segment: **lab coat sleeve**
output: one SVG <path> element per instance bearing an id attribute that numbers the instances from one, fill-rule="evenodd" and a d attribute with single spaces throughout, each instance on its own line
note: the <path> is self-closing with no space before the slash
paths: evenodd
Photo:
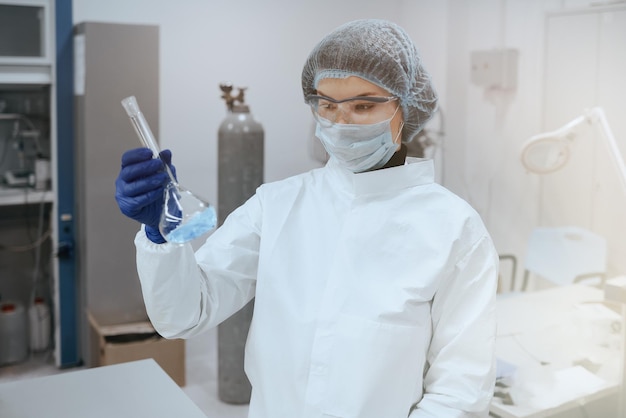
<path id="1" fill-rule="evenodd" d="M 489 236 L 484 236 L 462 254 L 440 286 L 433 299 L 432 310 L 433 337 L 427 356 L 427 367 L 424 378 L 424 395 L 409 418 L 444 417 L 487 417 L 495 382 L 495 337 L 496 333 L 495 302 L 498 259 Z"/>
<path id="2" fill-rule="evenodd" d="M 190 243 L 181 246 L 168 243 L 158 245 L 150 242 L 141 230 L 134 240 L 137 251 L 137 265 L 144 301 L 149 318 L 159 334 L 167 338 L 189 338 L 217 325 L 239 310 L 254 297 L 260 238 L 260 205 L 258 197 L 254 196 L 229 216 L 221 227 L 217 229 L 195 253 Z"/>

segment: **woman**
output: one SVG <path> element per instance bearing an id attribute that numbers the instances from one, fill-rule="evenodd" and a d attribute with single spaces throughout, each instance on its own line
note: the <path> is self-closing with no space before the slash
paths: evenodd
<path id="1" fill-rule="evenodd" d="M 325 167 L 261 186 L 253 197 L 232 213 L 195 253 L 190 245 L 178 246 L 167 243 L 158 231 L 162 188 L 167 181 L 161 161 L 152 159 L 148 149 L 130 150 L 123 156 L 116 196 L 122 212 L 145 225 L 136 237 L 137 264 L 147 311 L 158 333 L 168 338 L 189 338 L 222 322 L 255 297 L 254 313 L 246 346 L 245 370 L 252 386 L 249 418 L 308 417 L 377 418 L 486 416 L 494 385 L 495 300 L 497 255 L 481 219 L 468 204 L 433 181 L 433 161 L 406 158 L 406 146 L 436 111 L 436 95 L 414 44 L 400 27 L 388 21 L 368 19 L 347 23 L 327 35 L 311 52 L 302 72 L 303 94 L 317 121 L 317 134 L 331 158 Z"/>

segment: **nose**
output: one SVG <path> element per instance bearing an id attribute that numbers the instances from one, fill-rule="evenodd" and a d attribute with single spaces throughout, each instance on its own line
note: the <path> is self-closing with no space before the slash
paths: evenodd
<path id="1" fill-rule="evenodd" d="M 342 103 L 338 106 L 337 110 L 336 115 L 334 122 L 336 123 L 343 124 L 349 124 L 351 120 L 351 118 L 349 118 L 350 111 L 348 107 L 346 107 L 342 106 L 346 103 Z"/>

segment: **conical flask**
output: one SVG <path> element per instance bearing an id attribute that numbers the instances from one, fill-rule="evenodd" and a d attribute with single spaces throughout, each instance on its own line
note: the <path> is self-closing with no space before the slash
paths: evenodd
<path id="1" fill-rule="evenodd" d="M 181 244 L 190 241 L 215 228 L 217 223 L 217 217 L 214 207 L 179 184 L 176 180 L 168 165 L 164 164 L 166 170 L 170 178 L 170 183 L 164 188 L 164 199 L 159 228 L 160 232 L 169 243 Z M 142 113 L 134 96 L 130 96 L 122 100 L 122 104 L 126 111 L 132 123 L 139 138 L 144 146 L 152 150 L 154 158 L 160 158 L 160 149 L 145 118 Z"/>

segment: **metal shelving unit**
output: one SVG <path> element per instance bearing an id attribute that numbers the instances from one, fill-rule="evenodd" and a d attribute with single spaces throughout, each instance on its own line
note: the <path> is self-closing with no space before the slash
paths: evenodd
<path id="1" fill-rule="evenodd" d="M 15 238 L 23 235 L 20 228 L 26 229 L 26 234 L 33 234 L 28 216 L 37 217 L 36 213 L 46 214 L 45 226 L 50 236 L 45 245 L 45 255 L 51 254 L 43 263 L 49 263 L 44 269 L 49 276 L 49 291 L 53 322 L 53 342 L 55 362 L 57 367 L 68 367 L 79 364 L 76 310 L 78 302 L 73 253 L 73 140 L 72 17 L 71 0 L 0 0 L 0 177 L 3 181 L 0 185 L 0 232 L 2 249 L 10 248 Z M 27 288 L 37 282 L 25 280 L 25 272 L 29 267 L 27 257 L 4 252 L 0 268 L 0 294 L 10 296 L 27 304 L 31 291 Z M 34 161 L 38 158 L 48 160 L 50 164 L 50 177 L 48 186 L 34 188 L 32 182 L 22 185 L 9 184 L 6 172 L 35 173 Z M 20 135 L 21 129 L 30 130 L 30 136 Z M 19 120 L 29 124 L 28 128 L 18 125 Z"/>

